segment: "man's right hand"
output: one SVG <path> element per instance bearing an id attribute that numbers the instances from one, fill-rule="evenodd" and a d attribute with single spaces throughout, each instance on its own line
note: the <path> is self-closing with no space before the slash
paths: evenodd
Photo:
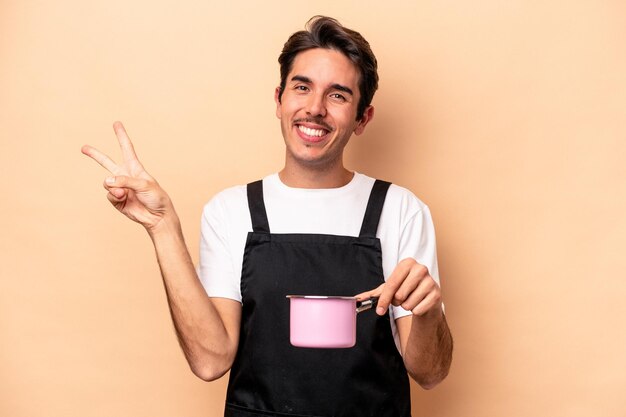
<path id="1" fill-rule="evenodd" d="M 98 150 L 88 145 L 82 147 L 81 152 L 90 157 L 114 175 L 105 179 L 104 186 L 108 192 L 107 198 L 115 208 L 132 220 L 141 224 L 149 231 L 153 230 L 166 216 L 174 214 L 173 205 L 168 195 L 159 185 L 155 179 L 148 174 L 138 159 L 131 142 L 121 122 L 114 122 L 113 127 L 122 152 L 123 162 L 119 164 L 115 163 L 112 159 Z"/>
<path id="2" fill-rule="evenodd" d="M 113 206 L 129 218 L 143 225 L 149 233 L 154 244 L 165 287 L 171 314 L 180 344 L 193 372 L 199 377 L 207 381 L 219 378 L 231 368 L 238 348 L 241 314 L 241 305 L 238 301 L 219 298 L 209 298 L 198 277 L 184 240 L 178 219 L 169 196 L 145 170 L 136 155 L 131 142 L 122 124 L 116 121 L 113 126 L 122 151 L 123 163 L 117 164 L 110 158 L 96 149 L 87 145 L 82 148 L 83 153 L 96 161 L 113 175 L 105 180 L 104 186 L 108 193 L 107 197 Z"/>

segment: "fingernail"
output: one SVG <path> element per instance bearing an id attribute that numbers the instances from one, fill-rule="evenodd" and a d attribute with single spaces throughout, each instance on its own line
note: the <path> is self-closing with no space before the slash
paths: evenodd
<path id="1" fill-rule="evenodd" d="M 379 315 L 383 315 L 385 313 L 385 309 L 382 307 L 377 307 L 376 312 Z"/>
<path id="2" fill-rule="evenodd" d="M 111 184 L 115 183 L 115 177 L 107 177 L 109 178 L 105 178 L 107 179 L 105 180 L 107 184 Z"/>

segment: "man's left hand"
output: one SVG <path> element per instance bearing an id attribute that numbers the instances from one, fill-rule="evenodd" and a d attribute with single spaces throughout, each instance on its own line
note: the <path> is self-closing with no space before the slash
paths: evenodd
<path id="1" fill-rule="evenodd" d="M 379 297 L 376 312 L 380 315 L 385 314 L 390 304 L 401 307 L 417 316 L 423 316 L 442 312 L 441 292 L 439 286 L 429 273 L 428 268 L 420 264 L 414 258 L 406 258 L 399 263 L 386 282 L 375 289 L 355 295 L 359 301 L 372 297 Z"/>

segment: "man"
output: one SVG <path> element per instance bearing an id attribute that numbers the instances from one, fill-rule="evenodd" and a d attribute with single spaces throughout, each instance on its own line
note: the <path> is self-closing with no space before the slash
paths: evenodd
<path id="1" fill-rule="evenodd" d="M 215 380 L 230 370 L 225 416 L 411 416 L 407 373 L 424 388 L 432 388 L 447 376 L 451 360 L 452 340 L 442 308 L 432 223 L 427 207 L 405 189 L 345 169 L 342 154 L 352 134 L 361 135 L 375 114 L 371 101 L 378 84 L 377 65 L 368 43 L 356 32 L 342 26 L 334 19 L 317 16 L 288 40 L 279 59 L 282 80 L 275 92 L 276 110 L 286 147 L 285 165 L 280 172 L 253 183 L 221 192 L 208 203 L 203 212 L 200 265 L 196 272 L 184 241 L 179 221 L 169 196 L 142 167 L 120 122 L 113 124 L 125 159 L 121 165 L 87 145 L 82 151 L 114 174 L 104 181 L 108 199 L 119 211 L 145 227 L 154 244 L 177 334 L 193 373 L 207 381 Z M 290 346 L 288 294 L 347 296 L 356 294 L 358 300 L 378 297 L 377 314 L 359 313 L 356 347 L 348 349 L 313 349 Z"/>

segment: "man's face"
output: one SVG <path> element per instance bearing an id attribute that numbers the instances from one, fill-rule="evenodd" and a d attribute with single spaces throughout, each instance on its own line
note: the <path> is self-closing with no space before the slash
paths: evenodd
<path id="1" fill-rule="evenodd" d="M 276 89 L 275 98 L 277 106 L 276 115 L 281 121 L 281 127 L 287 150 L 287 164 L 295 163 L 305 167 L 329 168 L 342 161 L 343 150 L 353 133 L 358 135 L 362 133 L 366 125 L 373 115 L 373 109 L 370 105 L 361 120 L 356 120 L 357 109 L 360 97 L 359 86 L 359 72 L 356 66 L 340 52 L 329 49 L 316 48 L 299 53 L 294 60 L 292 68 L 287 77 L 285 87 L 280 102 L 278 98 L 281 89 Z"/>

